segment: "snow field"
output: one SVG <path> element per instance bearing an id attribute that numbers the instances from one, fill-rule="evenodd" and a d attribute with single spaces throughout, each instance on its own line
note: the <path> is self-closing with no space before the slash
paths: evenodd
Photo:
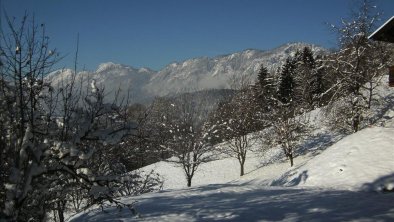
<path id="1" fill-rule="evenodd" d="M 134 202 L 138 215 L 133 215 L 127 210 L 120 211 L 114 208 L 108 208 L 104 214 L 100 209 L 91 209 L 87 212 L 75 216 L 71 221 L 153 221 L 333 221 L 394 221 L 393 193 L 381 194 L 364 190 L 379 190 L 380 184 L 393 182 L 394 176 L 393 138 L 394 128 L 370 127 L 345 138 L 324 150 L 320 150 L 316 155 L 308 154 L 297 156 L 293 168 L 283 157 L 280 149 L 275 148 L 266 152 L 262 157 L 251 152 L 246 164 L 246 174 L 240 179 L 238 164 L 235 159 L 225 158 L 202 165 L 201 169 L 196 173 L 192 187 L 186 188 L 186 183 L 181 169 L 166 162 L 161 162 L 145 167 L 144 170 L 154 170 L 164 177 L 164 190 L 157 193 L 150 193 L 135 197 L 126 198 L 122 200 L 129 203 Z"/>

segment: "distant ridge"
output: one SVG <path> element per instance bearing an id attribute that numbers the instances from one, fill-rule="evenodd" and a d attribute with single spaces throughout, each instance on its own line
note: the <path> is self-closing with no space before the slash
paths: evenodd
<path id="1" fill-rule="evenodd" d="M 247 49 L 243 51 L 225 55 L 221 55 L 214 57 L 202 57 L 189 59 L 181 62 L 174 62 L 168 65 L 161 70 L 155 71 L 145 67 L 141 68 L 136 68 L 127 65 L 117 64 L 110 62 L 100 64 L 96 71 L 86 71 L 78 74 L 78 78 L 85 81 L 94 79 L 96 83 L 104 87 L 107 93 L 107 100 L 114 99 L 114 93 L 120 89 L 120 97 L 124 97 L 130 95 L 133 102 L 143 102 L 151 99 L 157 96 L 164 96 L 207 89 L 226 89 L 230 88 L 230 79 L 242 76 L 255 79 L 260 65 L 264 64 L 270 71 L 274 71 L 284 63 L 288 56 L 294 55 L 297 50 L 301 50 L 305 47 L 310 47 L 315 54 L 324 54 L 329 53 L 327 49 L 312 44 L 302 43 L 289 43 L 270 50 Z M 71 70 L 67 69 L 65 70 L 58 70 L 50 74 L 47 78 L 54 86 L 71 74 Z M 83 83 L 87 86 L 88 83 Z"/>

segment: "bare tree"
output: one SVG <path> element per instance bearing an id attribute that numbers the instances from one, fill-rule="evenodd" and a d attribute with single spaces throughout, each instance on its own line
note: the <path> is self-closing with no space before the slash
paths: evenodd
<path id="1" fill-rule="evenodd" d="M 169 137 L 161 146 L 170 151 L 170 152 L 175 158 L 166 159 L 182 167 L 185 174 L 188 188 L 192 185 L 192 180 L 200 165 L 213 160 L 212 153 L 212 147 L 209 141 L 209 135 L 205 123 L 208 114 L 202 103 L 197 104 L 196 101 L 191 98 L 192 94 L 185 94 L 178 96 L 167 106 L 168 112 L 173 113 L 162 123 Z"/>
<path id="2" fill-rule="evenodd" d="M 211 121 L 212 135 L 218 137 L 222 137 L 222 141 L 226 141 L 226 146 L 220 146 L 220 151 L 226 155 L 237 159 L 240 165 L 240 176 L 245 175 L 245 165 L 247 154 L 251 149 L 254 141 L 248 134 L 257 130 L 263 128 L 262 113 L 257 99 L 254 95 L 254 91 L 250 88 L 245 88 L 239 92 L 230 102 L 222 104 L 215 113 L 214 121 Z"/>
<path id="3" fill-rule="evenodd" d="M 121 182 L 121 175 L 101 175 L 100 171 L 91 170 L 95 165 L 92 158 L 97 149 L 117 142 L 134 129 L 134 125 L 123 118 L 125 109 L 116 104 L 107 104 L 103 102 L 104 91 L 92 83 L 91 88 L 82 95 L 82 89 L 77 90 L 73 81 L 65 83 L 62 88 L 54 89 L 44 78 L 59 59 L 57 52 L 49 47 L 49 39 L 45 33 L 45 24 L 36 25 L 33 18 L 29 20 L 27 14 L 19 24 L 7 17 L 7 29 L 2 33 L 0 46 L 1 76 L 0 100 L 4 105 L 0 119 L 0 137 L 2 146 L 1 165 L 2 182 L 1 187 L 1 199 L 2 217 L 11 220 L 44 220 L 49 209 L 58 211 L 60 221 L 64 220 L 65 193 L 69 189 L 61 189 L 73 183 L 65 183 L 72 180 L 78 183 L 73 188 L 81 188 L 87 191 L 92 203 L 102 203 L 106 200 L 119 205 L 126 206 L 114 198 L 116 191 L 116 184 Z"/>
<path id="4" fill-rule="evenodd" d="M 1 54 L 1 86 L 2 96 L 1 100 L 6 106 L 2 113 L 2 154 L 2 170 L 5 177 L 2 186 L 6 184 L 12 185 L 3 188 L 6 197 L 2 203 L 2 207 L 5 215 L 16 219 L 21 212 L 19 211 L 27 196 L 27 188 L 32 182 L 33 170 L 40 166 L 35 162 L 40 161 L 34 154 L 41 149 L 33 145 L 35 142 L 34 134 L 41 138 L 40 133 L 44 133 L 37 126 L 41 125 L 44 111 L 40 105 L 40 93 L 49 87 L 43 80 L 53 64 L 58 60 L 57 53 L 49 48 L 49 41 L 45 34 L 45 25 L 37 26 L 34 22 L 34 17 L 31 26 L 25 14 L 19 26 L 15 25 L 16 21 L 12 20 L 6 15 L 7 28 L 7 32 L 2 32 L 0 48 Z M 34 158 L 32 164 L 29 164 L 30 158 Z M 50 112 L 48 117 L 51 117 Z"/>
<path id="5" fill-rule="evenodd" d="M 114 150 L 120 158 L 120 161 L 124 164 L 128 171 L 132 171 L 153 163 L 161 160 L 160 155 L 160 148 L 159 150 L 154 142 L 159 140 L 160 136 L 158 133 L 160 127 L 154 124 L 154 119 L 158 117 L 160 113 L 155 113 L 154 107 L 156 105 L 147 106 L 140 104 L 133 104 L 127 107 L 127 117 L 132 121 L 136 122 L 137 126 L 135 132 L 131 135 L 125 138 L 122 142 L 115 145 Z"/>
<path id="6" fill-rule="evenodd" d="M 279 145 L 282 149 L 285 155 L 289 160 L 292 167 L 294 163 L 295 152 L 300 145 L 303 139 L 307 136 L 309 132 L 308 120 L 306 112 L 301 112 L 300 108 L 298 108 L 289 104 L 283 104 L 279 103 L 275 112 L 272 116 L 272 130 L 265 131 L 271 135 L 265 135 L 265 140 L 271 145 Z"/>
<path id="7" fill-rule="evenodd" d="M 380 15 L 376 10 L 369 0 L 364 0 L 357 11 L 353 13 L 351 19 L 347 20 L 342 19 L 340 26 L 332 25 L 333 29 L 338 33 L 340 50 L 326 59 L 325 63 L 333 72 L 332 78 L 338 80 L 330 90 L 335 91 L 334 95 L 333 102 L 327 112 L 335 112 L 334 109 L 339 108 L 346 115 L 335 116 L 334 122 L 344 124 L 335 124 L 348 131 L 357 132 L 362 126 L 364 121 L 368 119 L 367 114 L 373 98 L 374 90 L 378 85 L 383 75 L 383 71 L 386 69 L 389 56 L 389 52 L 383 47 L 381 43 L 369 41 L 368 36 L 375 28 L 376 23 L 379 19 Z M 340 101 L 348 103 L 344 106 L 334 105 L 339 98 L 343 98 Z"/>

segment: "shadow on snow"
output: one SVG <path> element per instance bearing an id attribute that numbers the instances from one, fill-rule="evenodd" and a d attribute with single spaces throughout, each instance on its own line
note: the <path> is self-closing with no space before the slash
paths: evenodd
<path id="1" fill-rule="evenodd" d="M 149 195 L 137 198 L 136 208 L 142 218 L 133 218 L 130 212 L 126 210 L 119 211 L 115 208 L 109 208 L 105 212 L 87 213 L 78 219 L 78 221 L 114 221 L 114 218 L 149 221 L 158 220 L 162 221 L 168 219 L 174 220 L 179 216 L 181 220 L 186 217 L 190 221 L 254 221 L 261 220 L 278 221 L 282 220 L 313 221 L 336 221 L 349 220 L 394 221 L 393 193 L 384 194 L 371 192 L 361 192 L 330 190 L 285 188 L 275 187 L 258 188 L 250 186 L 244 186 L 228 184 L 212 185 L 188 189 L 157 193 L 153 196 Z"/>

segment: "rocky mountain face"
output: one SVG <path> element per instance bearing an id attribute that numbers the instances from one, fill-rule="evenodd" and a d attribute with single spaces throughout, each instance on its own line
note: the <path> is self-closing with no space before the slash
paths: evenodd
<path id="1" fill-rule="evenodd" d="M 147 68 L 143 68 L 137 69 L 127 65 L 115 64 L 110 62 L 101 64 L 96 71 L 78 73 L 77 80 L 83 80 L 85 86 L 94 80 L 97 85 L 105 88 L 107 95 L 107 100 L 114 100 L 116 92 L 120 93 L 118 97 L 126 98 L 127 96 L 134 102 L 144 102 L 156 96 L 164 96 L 209 89 L 226 89 L 231 88 L 231 84 L 242 79 L 248 79 L 253 82 L 256 78 L 260 65 L 264 64 L 269 70 L 273 72 L 279 68 L 289 56 L 293 56 L 297 50 L 301 50 L 305 47 L 310 47 L 315 54 L 323 54 L 328 52 L 328 50 L 314 45 L 303 43 L 288 43 L 272 50 L 265 51 L 250 49 L 235 53 L 211 58 L 209 57 L 203 57 L 191 59 L 181 62 L 172 63 L 168 65 L 160 71 L 154 71 Z M 59 85 L 63 79 L 67 81 L 67 76 L 71 76 L 72 70 L 59 70 L 46 77 L 54 86 Z"/>

